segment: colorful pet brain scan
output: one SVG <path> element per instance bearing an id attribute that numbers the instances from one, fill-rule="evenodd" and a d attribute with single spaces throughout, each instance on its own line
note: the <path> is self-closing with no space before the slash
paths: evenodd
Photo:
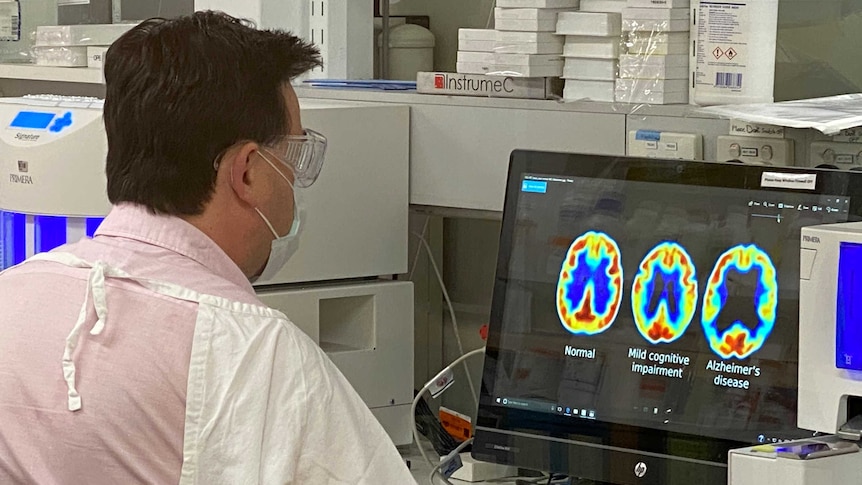
<path id="1" fill-rule="evenodd" d="M 777 270 L 766 252 L 754 244 L 734 246 L 719 257 L 710 275 L 704 294 L 701 322 L 707 339 L 713 352 L 723 359 L 743 359 L 750 356 L 761 348 L 772 331 L 775 323 L 778 301 Z M 718 319 L 728 300 L 728 277 L 735 274 L 745 275 L 754 272 L 757 278 L 753 301 L 757 322 L 743 322 L 735 319 L 727 328 L 719 330 Z"/>
<path id="2" fill-rule="evenodd" d="M 567 331 L 577 335 L 596 335 L 608 329 L 613 323 L 620 309 L 623 293 L 623 278 L 621 254 L 618 244 L 608 235 L 602 232 L 590 231 L 579 237 L 571 244 L 561 267 L 557 287 L 557 312 L 563 326 Z"/>
<path id="3" fill-rule="evenodd" d="M 663 242 L 654 247 L 642 260 L 633 281 L 631 299 L 634 322 L 640 334 L 649 342 L 653 344 L 673 342 L 682 336 L 694 317 L 698 299 L 698 286 L 695 266 L 690 256 L 682 246 L 675 242 Z"/>

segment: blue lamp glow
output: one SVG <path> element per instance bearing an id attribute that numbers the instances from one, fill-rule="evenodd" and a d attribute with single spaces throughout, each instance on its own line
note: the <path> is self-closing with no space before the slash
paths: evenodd
<path id="1" fill-rule="evenodd" d="M 858 304 L 860 292 L 862 288 L 862 244 L 842 242 L 840 246 L 838 274 L 838 283 L 836 309 L 836 367 L 841 369 L 862 370 L 862 307 Z"/>

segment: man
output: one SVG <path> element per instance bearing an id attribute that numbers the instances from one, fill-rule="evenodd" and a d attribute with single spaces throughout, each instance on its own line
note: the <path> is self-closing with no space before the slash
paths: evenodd
<path id="1" fill-rule="evenodd" d="M 415 484 L 383 428 L 322 351 L 280 313 L 264 306 L 256 297 L 249 281 L 281 267 L 300 226 L 294 191 L 313 183 L 321 167 L 325 138 L 302 128 L 298 100 L 288 81 L 320 63 L 319 51 L 294 36 L 278 31 L 258 31 L 222 13 L 202 12 L 176 20 L 148 20 L 121 37 L 108 51 L 105 63 L 108 196 L 114 207 L 94 237 L 35 257 L 0 276 L 0 483 L 201 483 Z"/>

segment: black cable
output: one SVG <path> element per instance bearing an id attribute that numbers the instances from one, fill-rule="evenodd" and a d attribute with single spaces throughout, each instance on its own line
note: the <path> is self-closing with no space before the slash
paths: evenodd
<path id="1" fill-rule="evenodd" d="M 415 418 L 418 431 L 430 441 L 436 453 L 441 456 L 446 456 L 461 444 L 448 433 L 433 413 L 423 396 L 417 404 Z"/>

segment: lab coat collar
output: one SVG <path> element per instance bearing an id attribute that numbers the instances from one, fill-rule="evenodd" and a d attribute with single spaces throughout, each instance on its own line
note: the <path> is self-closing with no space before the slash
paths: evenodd
<path id="1" fill-rule="evenodd" d="M 94 236 L 121 237 L 146 243 L 176 252 L 197 262 L 213 272 L 252 294 L 254 290 L 248 279 L 239 268 L 215 242 L 193 225 L 176 216 L 151 214 L 144 206 L 130 203 L 122 203 L 113 206 L 112 210 L 95 232 Z"/>

